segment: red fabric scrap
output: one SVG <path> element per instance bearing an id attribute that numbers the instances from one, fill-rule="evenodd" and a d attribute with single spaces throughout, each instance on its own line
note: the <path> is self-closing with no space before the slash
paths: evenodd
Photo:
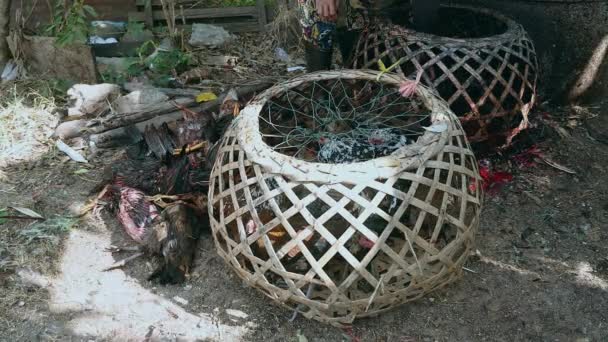
<path id="1" fill-rule="evenodd" d="M 375 244 L 376 243 L 372 241 L 364 236 L 361 236 L 358 242 L 360 246 L 367 249 L 371 249 Z"/>

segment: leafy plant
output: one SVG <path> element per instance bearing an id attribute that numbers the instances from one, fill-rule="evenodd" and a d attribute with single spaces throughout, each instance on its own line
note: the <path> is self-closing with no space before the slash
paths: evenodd
<path id="1" fill-rule="evenodd" d="M 145 23 L 141 22 L 138 22 L 131 19 L 129 19 L 127 26 L 126 32 L 132 35 L 133 36 L 140 36 L 145 30 Z"/>
<path id="2" fill-rule="evenodd" d="M 150 69 L 154 72 L 163 75 L 167 75 L 176 72 L 184 71 L 184 70 L 189 64 L 191 60 L 190 54 L 184 52 L 178 49 L 173 49 L 169 51 L 163 51 L 158 53 L 147 60 L 147 63 Z"/>
<path id="3" fill-rule="evenodd" d="M 52 10 L 52 20 L 50 25 L 45 28 L 45 34 L 57 37 L 57 45 L 64 46 L 76 42 L 86 42 L 90 28 L 88 21 L 89 17 L 97 17 L 97 14 L 93 7 L 84 4 L 84 0 L 73 0 L 70 4 L 70 0 L 56 0 L 54 8 Z"/>
<path id="4" fill-rule="evenodd" d="M 24 229 L 19 232 L 22 237 L 26 239 L 26 244 L 29 244 L 36 240 L 48 240 L 52 242 L 58 241 L 58 236 L 65 234 L 75 226 L 77 222 L 77 219 L 62 217 L 56 217 L 44 221 L 35 223 Z"/>

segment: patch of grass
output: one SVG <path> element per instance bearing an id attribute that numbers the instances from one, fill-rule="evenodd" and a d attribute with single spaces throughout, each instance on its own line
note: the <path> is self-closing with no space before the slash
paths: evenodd
<path id="1" fill-rule="evenodd" d="M 14 103 L 18 100 L 29 106 L 37 107 L 44 106 L 63 106 L 67 100 L 67 91 L 73 84 L 65 80 L 38 78 L 27 78 L 0 84 L 0 106 L 6 106 Z"/>
<path id="2" fill-rule="evenodd" d="M 18 267 L 29 267 L 40 270 L 51 271 L 55 269 L 62 247 L 64 238 L 72 229 L 76 228 L 79 221 L 74 218 L 60 216 L 56 216 L 43 221 L 26 224 L 22 221 L 18 220 L 9 220 L 0 226 L 0 272 L 9 272 Z"/>
<path id="3" fill-rule="evenodd" d="M 19 231 L 19 235 L 23 238 L 25 243 L 28 245 L 36 241 L 45 240 L 50 242 L 53 244 L 57 244 L 62 236 L 70 231 L 76 225 L 77 221 L 76 219 L 63 217 L 58 216 L 41 222 L 37 222 Z"/>

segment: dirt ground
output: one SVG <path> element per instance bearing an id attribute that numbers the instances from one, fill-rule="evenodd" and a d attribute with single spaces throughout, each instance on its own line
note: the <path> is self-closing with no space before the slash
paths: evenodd
<path id="1" fill-rule="evenodd" d="M 506 155 L 498 165 L 514 173 L 513 181 L 486 197 L 481 226 L 477 236 L 478 253 L 469 259 L 463 278 L 449 287 L 375 318 L 356 321 L 351 330 L 342 330 L 301 318 L 289 323 L 290 312 L 274 305 L 265 297 L 244 285 L 226 266 L 214 251 L 213 242 L 209 232 L 201 238 L 192 278 L 182 286 L 161 286 L 145 281 L 156 260 L 143 258 L 135 261 L 125 269 L 104 273 L 97 268 L 87 268 L 80 274 L 69 274 L 70 278 L 94 279 L 121 275 L 123 283 L 177 303 L 184 313 L 170 315 L 168 322 L 196 315 L 209 317 L 227 334 L 206 340 L 291 341 L 354 341 L 509 341 L 531 340 L 554 341 L 604 341 L 608 338 L 608 247 L 604 244 L 608 239 L 608 182 L 603 178 L 608 171 L 608 105 L 593 107 L 582 116 L 569 108 L 547 110 L 555 122 L 566 129 L 568 136 L 547 128 L 534 136 L 541 151 L 554 162 L 572 169 L 577 174 L 570 174 L 543 162 L 518 168 Z M 85 219 L 77 221 L 57 238 L 40 234 L 28 242 L 27 235 L 19 234 L 31 223 L 27 221 L 10 221 L 0 226 L 0 341 L 87 341 L 122 340 L 119 336 L 84 328 L 94 326 L 97 320 L 121 321 L 136 316 L 106 317 L 87 312 L 87 308 L 62 303 L 58 292 L 71 290 L 58 285 L 51 289 L 42 281 L 24 281 L 24 269 L 39 272 L 49 279 L 60 279 L 72 257 L 67 241 L 78 241 L 89 234 L 102 242 L 123 245 L 129 243 L 112 216 L 105 215 L 103 220 Z M 92 159 L 87 172 L 52 149 L 39 159 L 5 167 L 6 179 L 0 182 L 0 208 L 7 206 L 28 207 L 47 217 L 68 216 L 90 196 L 89 192 L 101 177 L 101 170 L 117 151 L 106 151 Z M 106 261 L 115 258 L 94 242 L 87 249 Z M 154 330 L 162 327 L 151 325 L 149 334 L 131 336 L 134 341 L 148 340 Z M 132 304 L 118 300 L 113 308 L 120 311 Z M 180 340 L 180 336 L 160 335 L 160 340 Z M 78 284 L 78 279 L 71 279 L 65 284 Z"/>

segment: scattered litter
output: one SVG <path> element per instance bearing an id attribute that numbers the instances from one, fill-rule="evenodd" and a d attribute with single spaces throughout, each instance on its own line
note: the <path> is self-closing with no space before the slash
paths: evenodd
<path id="1" fill-rule="evenodd" d="M 79 153 L 66 144 L 61 140 L 57 140 L 56 145 L 56 147 L 67 155 L 73 160 L 77 162 L 85 163 L 89 162 Z"/>
<path id="2" fill-rule="evenodd" d="M 174 296 L 173 299 L 175 301 L 180 304 L 184 305 L 184 306 L 188 305 L 189 301 L 183 298 L 178 296 Z"/>
<path id="3" fill-rule="evenodd" d="M 209 56 L 201 60 L 200 64 L 203 65 L 209 65 L 225 67 L 234 67 L 238 64 L 239 58 L 240 57 L 234 56 Z"/>
<path id="4" fill-rule="evenodd" d="M 97 36 L 92 36 L 90 37 L 89 38 L 89 44 L 97 45 L 110 44 L 114 44 L 118 43 L 118 40 L 117 39 L 112 37 L 108 38 L 104 38 Z"/>
<path id="5" fill-rule="evenodd" d="M 91 21 L 91 26 L 93 31 L 93 35 L 97 37 L 106 38 L 112 37 L 117 38 L 121 36 L 126 31 L 127 27 L 127 23 L 122 21 L 112 21 L 100 20 Z"/>
<path id="6" fill-rule="evenodd" d="M 105 83 L 92 85 L 86 84 L 77 84 L 68 90 L 67 94 L 74 103 L 68 110 L 68 115 L 71 116 L 96 115 L 107 108 L 109 102 L 120 95 L 120 88 L 118 85 Z"/>
<path id="7" fill-rule="evenodd" d="M 247 319 L 249 316 L 249 315 L 239 310 L 231 309 L 226 309 L 226 313 L 231 316 L 243 319 Z"/>
<path id="8" fill-rule="evenodd" d="M 11 208 L 17 211 L 22 214 L 27 216 L 31 218 L 39 219 L 43 219 L 45 218 L 41 215 L 30 209 L 21 207 L 15 207 L 13 206 L 9 208 Z"/>
<path id="9" fill-rule="evenodd" d="M 292 66 L 294 67 L 289 67 L 287 68 L 287 72 L 304 71 L 307 69 L 303 66 Z"/>
<path id="10" fill-rule="evenodd" d="M 275 58 L 280 61 L 283 62 L 289 62 L 291 59 L 289 55 L 283 48 L 278 47 L 276 48 L 275 49 Z"/>
<path id="11" fill-rule="evenodd" d="M 200 93 L 200 94 L 196 96 L 196 101 L 200 103 L 202 102 L 206 102 L 211 101 L 217 99 L 217 97 L 214 93 L 210 92 L 203 92 L 205 93 Z"/>
<path id="12" fill-rule="evenodd" d="M 478 272 L 466 267 L 462 267 L 463 269 L 464 270 L 471 273 L 477 274 Z"/>
<path id="13" fill-rule="evenodd" d="M 20 69 L 18 64 L 13 60 L 9 60 L 7 64 L 5 66 L 1 75 L 1 78 L 2 82 L 12 81 L 16 79 L 19 75 L 19 71 Z"/>
<path id="14" fill-rule="evenodd" d="M 157 104 L 167 101 L 169 98 L 166 94 L 155 88 L 143 88 L 143 89 L 134 91 L 124 96 L 117 98 L 114 102 L 112 106 L 115 112 L 120 114 L 137 112 L 146 110 Z"/>
<path id="15" fill-rule="evenodd" d="M 188 44 L 198 47 L 202 46 L 219 47 L 232 40 L 233 36 L 227 31 L 223 27 L 207 24 L 196 23 L 192 25 L 192 34 Z"/>

